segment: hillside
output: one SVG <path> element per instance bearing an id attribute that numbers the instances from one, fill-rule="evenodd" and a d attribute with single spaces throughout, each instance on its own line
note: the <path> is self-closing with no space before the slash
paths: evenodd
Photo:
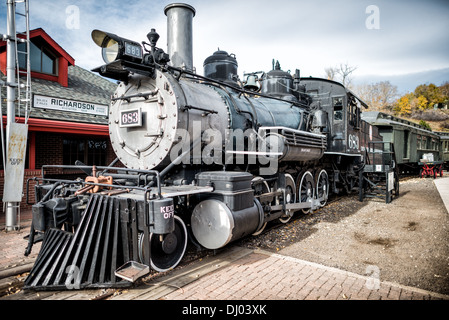
<path id="1" fill-rule="evenodd" d="M 413 122 L 418 123 L 423 120 L 431 127 L 432 131 L 439 132 L 449 132 L 449 109 L 439 109 L 437 110 L 433 109 L 422 112 L 422 114 L 412 114 L 411 118 L 403 117 L 403 118 L 407 119 Z"/>
<path id="2" fill-rule="evenodd" d="M 395 116 L 409 121 L 418 124 L 422 121 L 425 121 L 430 127 L 432 131 L 437 132 L 449 132 L 449 109 L 433 109 L 420 112 L 415 112 L 410 115 L 398 115 L 394 113 L 390 110 L 381 110 L 381 112 L 394 115 Z M 370 111 L 369 109 L 365 111 Z"/>

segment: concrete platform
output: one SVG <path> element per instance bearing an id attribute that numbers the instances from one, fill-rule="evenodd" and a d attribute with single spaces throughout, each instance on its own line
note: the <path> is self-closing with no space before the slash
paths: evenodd
<path id="1" fill-rule="evenodd" d="M 449 214 L 449 176 L 445 176 L 443 177 L 439 177 L 433 181 L 438 190 L 445 206 Z"/>

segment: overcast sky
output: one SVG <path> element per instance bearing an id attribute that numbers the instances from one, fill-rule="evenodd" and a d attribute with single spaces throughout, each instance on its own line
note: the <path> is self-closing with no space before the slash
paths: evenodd
<path id="1" fill-rule="evenodd" d="M 301 69 L 301 76 L 324 77 L 324 68 L 346 63 L 357 67 L 353 80 L 364 79 L 369 75 L 374 79 L 433 70 L 449 69 L 449 1 L 385 0 L 311 0 L 303 1 L 281 0 L 229 0 L 225 1 L 203 0 L 182 0 L 197 9 L 193 22 L 194 64 L 198 73 L 203 74 L 203 60 L 219 48 L 236 55 L 239 65 L 239 75 L 251 71 L 270 71 L 273 59 L 278 59 L 283 70 Z M 30 0 L 30 11 L 31 29 L 41 27 L 73 57 L 77 65 L 89 69 L 103 64 L 99 48 L 92 42 L 90 34 L 93 29 L 105 30 L 139 42 L 146 40 L 146 35 L 153 27 L 161 35 L 158 46 L 166 51 L 167 44 L 166 31 L 166 19 L 163 10 L 166 5 L 177 1 L 155 0 L 112 0 L 108 1 Z M 6 33 L 6 0 L 0 4 L 0 33 Z"/>

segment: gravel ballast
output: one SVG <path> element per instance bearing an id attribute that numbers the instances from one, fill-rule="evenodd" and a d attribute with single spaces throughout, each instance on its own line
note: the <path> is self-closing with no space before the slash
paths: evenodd
<path id="1" fill-rule="evenodd" d="M 449 215 L 434 184 L 433 179 L 409 178 L 400 182 L 400 195 L 389 204 L 379 199 L 368 199 L 360 203 L 356 195 L 343 197 L 310 214 L 296 213 L 290 222 L 284 225 L 272 225 L 268 231 L 258 236 L 243 239 L 237 244 L 251 248 L 260 248 L 281 254 L 368 276 L 376 276 L 381 281 L 387 281 L 449 295 Z"/>

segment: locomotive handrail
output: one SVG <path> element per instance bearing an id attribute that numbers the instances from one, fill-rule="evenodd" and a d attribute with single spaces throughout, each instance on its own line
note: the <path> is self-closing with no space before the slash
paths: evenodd
<path id="1" fill-rule="evenodd" d="M 203 108 L 198 107 L 190 105 L 186 105 L 185 104 L 184 109 L 188 109 L 188 110 L 192 109 L 202 111 L 208 113 L 215 114 L 219 113 L 218 112 L 214 110 L 210 110 Z"/>
<path id="2" fill-rule="evenodd" d="M 105 166 L 96 166 L 97 169 L 102 170 L 112 170 L 132 172 L 139 173 L 155 175 L 156 179 L 158 193 L 158 196 L 161 197 L 161 189 L 160 172 L 156 170 L 148 170 L 134 169 L 124 168 Z M 41 169 L 42 175 L 42 180 L 49 181 L 62 181 L 59 179 L 53 179 L 45 178 L 44 174 L 44 170 L 47 168 L 77 169 L 92 169 L 93 166 L 89 166 L 85 165 L 86 166 L 60 165 L 43 165 Z M 71 180 L 74 182 L 69 181 L 66 183 L 83 183 L 83 184 L 100 186 L 109 187 L 124 188 L 124 186 L 97 183 L 82 181 Z M 127 186 L 125 187 L 132 189 L 145 190 L 145 187 Z M 140 175 L 136 175 L 140 179 Z M 112 176 L 115 174 L 108 174 Z M 132 175 L 129 175 L 130 178 Z"/>
<path id="3" fill-rule="evenodd" d="M 326 136 L 322 134 L 309 132 L 285 127 L 279 126 L 275 126 L 271 127 L 267 126 L 264 126 L 259 128 L 259 131 L 278 130 L 287 130 L 287 132 L 290 131 L 299 134 L 313 137 L 318 138 L 325 138 Z"/>
<path id="4" fill-rule="evenodd" d="M 145 100 L 149 99 L 150 96 L 153 96 L 157 94 L 159 90 L 156 87 L 156 89 L 149 92 L 141 93 L 125 96 L 123 96 L 115 98 L 111 98 L 111 101 L 124 100 L 125 100 L 130 103 L 130 99 L 133 98 L 144 98 Z"/>
<path id="5" fill-rule="evenodd" d="M 130 189 L 143 191 L 146 193 L 147 191 L 151 191 L 151 188 L 147 186 L 142 187 L 138 186 L 126 186 L 114 184 L 105 184 L 99 183 L 89 182 L 78 180 L 64 180 L 60 179 L 44 178 L 40 178 L 36 177 L 28 180 L 34 180 L 39 181 L 39 180 L 47 182 L 53 182 L 61 184 L 75 184 L 86 185 L 99 186 L 111 188 L 122 189 Z M 162 195 L 161 190 L 162 189 L 158 188 L 158 195 L 161 199 Z M 33 203 L 29 203 L 27 204 L 31 204 Z"/>

